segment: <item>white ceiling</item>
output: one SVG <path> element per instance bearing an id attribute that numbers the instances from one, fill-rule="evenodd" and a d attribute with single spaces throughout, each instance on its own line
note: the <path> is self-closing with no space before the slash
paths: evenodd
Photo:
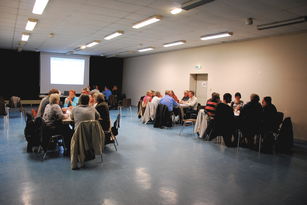
<path id="1" fill-rule="evenodd" d="M 90 55 L 100 55 L 125 57 L 141 55 L 146 53 L 138 53 L 136 49 L 152 46 L 155 50 L 146 54 L 151 53 L 219 43 L 224 42 L 255 38 L 307 30 L 307 23 L 303 23 L 289 26 L 266 30 L 258 31 L 255 25 L 303 16 L 307 15 L 307 0 L 217 0 L 188 11 L 184 11 L 177 15 L 170 15 L 169 10 L 188 0 L 50 0 L 43 14 L 39 15 L 32 14 L 32 10 L 35 0 L 0 0 L 0 48 L 16 49 L 21 38 L 21 33 L 25 31 L 25 26 L 28 18 L 38 18 L 39 22 L 31 34 L 29 41 L 24 45 L 23 50 L 36 50 L 50 52 L 66 53 L 80 46 L 95 40 L 102 40 L 101 44 L 76 53 Z M 133 29 L 131 25 L 154 15 L 162 15 L 163 19 L 159 22 L 140 29 Z M 199 37 L 203 35 L 221 32 L 226 31 L 234 33 L 233 37 L 208 41 L 201 41 Z M 118 30 L 124 30 L 124 35 L 109 41 L 103 40 L 104 36 Z M 165 48 L 161 45 L 177 40 L 187 40 L 186 44 L 181 46 Z M 249 17 L 255 18 L 253 25 L 246 25 L 244 20 Z M 56 35 L 52 38 L 48 37 L 49 32 Z"/>

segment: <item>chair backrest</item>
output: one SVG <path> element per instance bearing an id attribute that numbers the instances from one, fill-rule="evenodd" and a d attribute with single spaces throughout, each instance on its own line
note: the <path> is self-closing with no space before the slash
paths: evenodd
<path id="1" fill-rule="evenodd" d="M 123 99 L 123 107 L 127 107 L 131 106 L 131 98 L 127 98 Z"/>
<path id="2" fill-rule="evenodd" d="M 113 124 L 113 127 L 111 129 L 112 134 L 115 136 L 119 135 L 118 134 L 118 130 L 120 126 L 120 114 L 118 114 L 116 119 Z"/>

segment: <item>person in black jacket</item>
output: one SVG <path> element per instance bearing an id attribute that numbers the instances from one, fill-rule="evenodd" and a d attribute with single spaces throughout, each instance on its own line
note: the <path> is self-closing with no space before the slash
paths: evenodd
<path id="1" fill-rule="evenodd" d="M 262 101 L 263 115 L 262 128 L 263 132 L 268 132 L 272 131 L 277 127 L 275 127 L 277 123 L 277 110 L 274 104 L 272 104 L 272 98 L 268 96 L 266 97 L 264 97 Z"/>
<path id="2" fill-rule="evenodd" d="M 252 94 L 250 97 L 250 101 L 241 108 L 240 116 L 240 120 L 242 123 L 242 129 L 243 137 L 247 140 L 247 144 L 249 148 L 254 148 L 254 137 L 256 134 L 260 134 L 261 123 L 262 117 L 262 107 L 260 103 L 259 104 L 260 97 L 256 94 Z"/>
<path id="3" fill-rule="evenodd" d="M 99 119 L 101 125 L 104 131 L 110 131 L 110 118 L 108 105 L 105 101 L 105 99 L 102 93 L 98 93 L 100 94 L 95 95 L 95 100 L 97 104 L 96 107 L 95 107 L 99 114 L 101 119 Z"/>
<path id="4" fill-rule="evenodd" d="M 226 146 L 231 147 L 235 145 L 232 141 L 232 135 L 234 131 L 234 116 L 233 109 L 227 104 L 231 102 L 232 97 L 230 93 L 225 93 L 223 96 L 223 102 L 218 104 L 216 109 L 215 118 L 215 123 L 214 134 L 210 136 L 210 140 L 211 140 L 217 136 L 223 136 L 223 139 Z"/>

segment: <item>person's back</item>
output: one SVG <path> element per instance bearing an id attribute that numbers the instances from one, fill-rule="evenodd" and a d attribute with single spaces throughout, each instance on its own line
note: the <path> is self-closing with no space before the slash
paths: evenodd
<path id="1" fill-rule="evenodd" d="M 81 122 L 87 120 L 97 120 L 99 119 L 99 115 L 95 108 L 92 106 L 82 105 L 76 106 L 78 107 L 73 108 L 71 115 L 71 119 L 74 120 L 75 124 L 75 129 L 80 123 Z"/>
<path id="2" fill-rule="evenodd" d="M 110 127 L 110 121 L 109 108 L 106 102 L 102 102 L 98 104 L 97 104 L 95 108 L 96 108 L 96 109 L 100 115 L 101 119 L 101 124 L 104 131 L 109 131 Z"/>
<path id="3" fill-rule="evenodd" d="M 76 106 L 78 107 L 73 108 L 70 118 L 75 121 L 75 129 L 77 128 L 80 123 L 81 122 L 87 120 L 98 120 L 100 116 L 95 107 L 91 106 L 89 106 L 89 102 L 90 98 L 89 95 L 82 95 L 79 97 L 80 101 L 80 105 Z"/>
<path id="4" fill-rule="evenodd" d="M 64 117 L 64 115 L 59 105 L 57 104 L 47 104 L 47 105 L 44 112 L 43 119 L 46 125 L 46 126 L 53 127 L 51 126 L 56 126 L 61 123 L 61 121 Z"/>
<path id="5" fill-rule="evenodd" d="M 272 130 L 277 127 L 274 126 L 277 126 L 277 110 L 275 106 L 271 102 L 271 97 L 265 97 L 262 102 L 263 107 L 262 116 L 262 127 L 264 132 L 274 131 Z"/>
<path id="6" fill-rule="evenodd" d="M 257 131 L 257 129 L 259 129 L 261 123 L 262 109 L 261 104 L 257 101 L 251 101 L 246 104 L 245 104 L 241 110 L 240 115 L 241 121 L 243 122 L 243 126 L 251 131 Z"/>
<path id="7" fill-rule="evenodd" d="M 173 111 L 174 106 L 178 106 L 178 104 L 170 95 L 169 97 L 169 93 L 165 93 L 165 96 L 162 98 L 161 99 L 159 103 L 160 104 L 166 105 L 167 106 L 169 111 Z"/>
<path id="8" fill-rule="evenodd" d="M 234 128 L 234 116 L 233 109 L 228 105 L 224 103 L 221 103 L 217 105 L 215 116 L 215 126 L 219 133 L 227 133 L 231 132 Z"/>

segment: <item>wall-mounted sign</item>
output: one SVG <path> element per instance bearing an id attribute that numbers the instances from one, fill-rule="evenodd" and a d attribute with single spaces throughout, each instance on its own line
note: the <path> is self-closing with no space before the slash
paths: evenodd
<path id="1" fill-rule="evenodd" d="M 195 65 L 194 68 L 198 70 L 202 69 L 201 68 L 201 65 Z"/>
<path id="2" fill-rule="evenodd" d="M 207 87 L 207 83 L 208 82 L 204 81 L 202 82 L 201 83 L 202 88 L 203 87 Z"/>

